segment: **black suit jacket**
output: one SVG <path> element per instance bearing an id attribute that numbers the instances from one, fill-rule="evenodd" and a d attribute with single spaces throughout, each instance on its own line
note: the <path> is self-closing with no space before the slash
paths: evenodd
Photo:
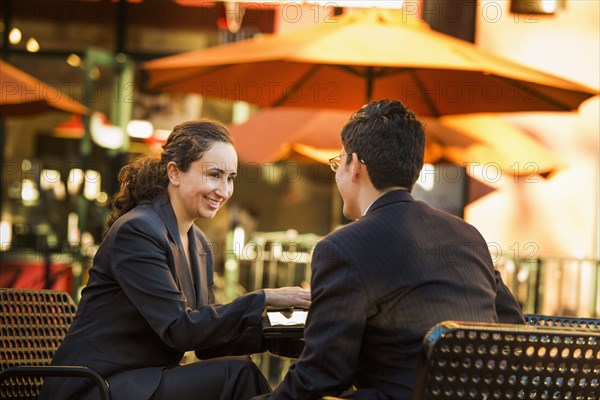
<path id="1" fill-rule="evenodd" d="M 176 219 L 168 198 L 163 195 L 153 202 L 138 206 L 119 219 L 110 229 L 97 252 L 74 322 L 53 360 L 52 365 L 83 365 L 93 368 L 108 380 L 114 400 L 148 399 L 159 384 L 163 369 L 177 366 L 185 351 L 196 350 L 200 358 L 230 354 L 246 354 L 262 350 L 261 316 L 264 306 L 264 292 L 260 291 L 246 295 L 226 305 L 214 305 L 212 253 L 205 237 L 195 224 L 188 234 L 192 266 L 188 265 L 179 237 Z M 40 399 L 67 399 L 97 398 L 97 392 L 87 390 L 88 384 L 84 380 L 51 378 L 46 381 Z"/>
<path id="2" fill-rule="evenodd" d="M 312 261 L 312 303 L 305 328 L 305 347 L 297 362 L 292 366 L 284 380 L 271 396 L 278 399 L 317 399 L 324 395 L 339 395 L 353 384 L 369 398 L 409 399 L 425 332 L 436 323 L 445 320 L 524 322 L 519 306 L 494 270 L 486 242 L 476 229 L 462 220 L 417 201 L 407 191 L 397 190 L 384 195 L 374 202 L 364 217 L 328 235 L 315 248 Z"/>

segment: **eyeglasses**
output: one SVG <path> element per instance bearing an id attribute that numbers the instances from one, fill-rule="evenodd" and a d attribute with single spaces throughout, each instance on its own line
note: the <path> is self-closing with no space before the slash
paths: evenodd
<path id="1" fill-rule="evenodd" d="M 337 172 L 339 169 L 341 162 L 341 157 L 350 155 L 353 153 L 343 153 L 338 156 L 331 158 L 328 160 L 329 164 L 330 167 L 333 172 Z"/>
<path id="2" fill-rule="evenodd" d="M 331 158 L 328 160 L 329 164 L 330 167 L 333 172 L 337 172 L 339 169 L 341 162 L 341 157 L 344 156 L 349 156 L 355 153 L 343 153 L 338 156 Z M 359 161 L 363 164 L 365 163 L 364 162 L 359 156 Z"/>

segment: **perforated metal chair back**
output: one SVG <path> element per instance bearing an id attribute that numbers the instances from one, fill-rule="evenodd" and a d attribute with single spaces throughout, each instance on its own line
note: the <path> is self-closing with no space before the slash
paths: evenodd
<path id="1" fill-rule="evenodd" d="M 591 329 L 600 331 L 600 319 L 557 316 L 551 316 L 539 314 L 523 314 L 528 325 L 574 328 Z"/>
<path id="2" fill-rule="evenodd" d="M 437 325 L 429 331 L 424 340 L 424 355 L 419 371 L 413 395 L 414 400 L 501 399 L 550 399 L 554 400 L 577 399 L 600 399 L 600 332 L 588 330 L 520 325 L 476 323 L 447 321 Z"/>
<path id="3" fill-rule="evenodd" d="M 76 305 L 68 293 L 48 290 L 2 289 L 0 291 L 0 327 L 1 333 L 0 362 L 1 370 L 16 366 L 32 366 L 49 365 L 57 348 L 61 343 L 67 331 L 73 320 L 76 310 Z M 9 377 L 0 387 L 0 399 L 36 399 L 43 381 L 41 377 L 26 376 L 28 377 Z"/>

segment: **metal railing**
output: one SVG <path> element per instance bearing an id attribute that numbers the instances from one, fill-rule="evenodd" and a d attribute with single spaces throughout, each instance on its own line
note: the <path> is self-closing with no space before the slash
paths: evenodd
<path id="1" fill-rule="evenodd" d="M 501 273 L 504 281 L 521 304 L 525 313 L 534 313 L 548 315 L 554 315 L 588 317 L 594 318 L 600 316 L 600 259 L 587 259 L 548 257 L 542 257 L 533 259 L 520 259 L 504 258 L 496 266 Z"/>
<path id="2" fill-rule="evenodd" d="M 505 282 L 522 306 L 524 313 L 596 318 L 600 316 L 600 260 L 594 259 L 556 258 L 549 257 L 545 258 L 516 259 L 503 256 L 495 263 L 495 267 L 500 271 Z M 230 273 L 235 271 L 236 278 L 231 281 L 237 285 L 238 291 L 250 291 L 262 288 L 299 285 L 310 282 L 312 252 L 320 237 L 312 234 L 299 235 L 295 231 L 255 233 L 246 243 L 228 251 L 229 254 L 235 254 L 235 266 L 226 268 Z M 253 356 L 254 360 L 269 379 L 273 382 L 280 382 L 290 365 L 290 360 L 265 353 Z"/>

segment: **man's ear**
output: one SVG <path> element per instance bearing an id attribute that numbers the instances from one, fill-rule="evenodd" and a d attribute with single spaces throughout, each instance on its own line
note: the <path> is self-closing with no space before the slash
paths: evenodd
<path id="1" fill-rule="evenodd" d="M 356 183 L 359 179 L 360 175 L 366 173 L 366 172 L 363 167 L 364 167 L 357 154 L 356 153 L 352 153 L 351 158 L 352 156 L 351 167 L 351 181 Z"/>
<path id="2" fill-rule="evenodd" d="M 170 183 L 176 186 L 178 186 L 180 182 L 180 178 L 181 170 L 180 170 L 175 162 L 172 161 L 167 164 L 167 172 L 168 178 Z"/>

